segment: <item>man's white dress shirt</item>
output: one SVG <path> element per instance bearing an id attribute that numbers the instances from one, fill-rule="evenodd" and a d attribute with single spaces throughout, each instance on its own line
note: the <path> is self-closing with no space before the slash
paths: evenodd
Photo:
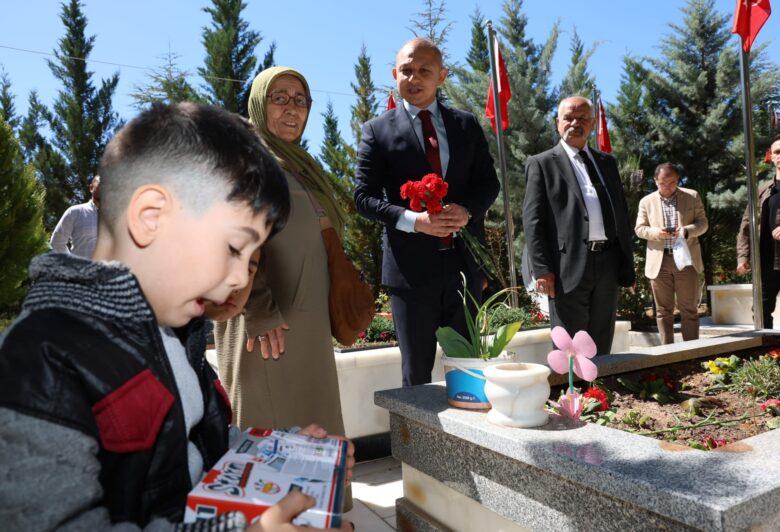
<path id="1" fill-rule="evenodd" d="M 436 100 L 426 108 L 431 114 L 432 122 L 436 131 L 439 148 L 439 154 L 441 162 L 441 167 L 444 174 L 443 179 L 446 175 L 449 159 L 449 148 L 446 131 L 440 109 Z M 423 135 L 422 122 L 418 115 L 422 109 L 415 106 L 404 100 L 403 105 L 412 122 L 413 128 L 424 153 L 425 151 L 425 144 Z M 415 232 L 415 223 L 419 214 L 421 214 L 407 209 L 396 224 L 396 229 L 408 232 Z M 416 181 L 422 178 L 422 176 L 409 176 L 408 180 Z"/>
<path id="2" fill-rule="evenodd" d="M 593 186 L 586 166 L 584 162 L 580 157 L 578 149 L 568 144 L 561 138 L 560 144 L 566 152 L 571 163 L 576 177 L 582 193 L 588 215 L 589 223 L 589 241 L 602 241 L 607 239 L 604 227 L 603 216 L 599 199 L 596 190 Z M 590 158 L 600 178 L 605 190 L 607 189 L 603 177 L 586 144 L 584 150 Z"/>
<path id="3" fill-rule="evenodd" d="M 70 207 L 65 212 L 52 233 L 50 243 L 53 251 L 60 253 L 71 253 L 86 258 L 91 258 L 95 250 L 98 230 L 98 208 L 91 199 L 88 202 Z M 70 241 L 71 247 L 67 247 Z"/>

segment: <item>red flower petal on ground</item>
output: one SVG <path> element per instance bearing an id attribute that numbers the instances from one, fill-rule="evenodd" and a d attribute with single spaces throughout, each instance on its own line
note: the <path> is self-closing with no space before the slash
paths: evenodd
<path id="1" fill-rule="evenodd" d="M 605 411 L 609 408 L 608 397 L 605 391 L 597 387 L 590 387 L 583 395 L 585 397 L 597 400 L 601 405 L 599 409 L 601 411 Z"/>

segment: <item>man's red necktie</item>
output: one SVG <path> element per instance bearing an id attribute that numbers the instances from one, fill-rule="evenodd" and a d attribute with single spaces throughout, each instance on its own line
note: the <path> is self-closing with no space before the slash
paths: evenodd
<path id="1" fill-rule="evenodd" d="M 443 179 L 444 178 L 441 163 L 438 139 L 437 133 L 432 121 L 431 112 L 427 110 L 421 110 L 418 114 L 422 124 L 425 153 L 426 158 L 433 172 Z M 453 239 L 450 234 L 449 236 L 440 238 L 440 249 L 451 249 L 453 244 Z"/>

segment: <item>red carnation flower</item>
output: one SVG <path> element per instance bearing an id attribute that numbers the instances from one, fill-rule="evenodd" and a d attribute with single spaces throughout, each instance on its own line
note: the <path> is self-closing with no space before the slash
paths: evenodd
<path id="1" fill-rule="evenodd" d="M 770 412 L 774 415 L 780 412 L 780 399 L 769 399 L 760 405 L 761 410 L 766 412 L 768 408 Z"/>
<path id="2" fill-rule="evenodd" d="M 590 387 L 582 396 L 593 399 L 599 402 L 601 406 L 600 405 L 599 411 L 605 411 L 609 408 L 608 397 L 605 391 L 597 387 Z"/>

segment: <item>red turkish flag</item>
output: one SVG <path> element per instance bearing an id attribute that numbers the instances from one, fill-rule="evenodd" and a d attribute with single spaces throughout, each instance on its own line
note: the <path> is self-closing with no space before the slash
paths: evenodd
<path id="1" fill-rule="evenodd" d="M 760 30 L 771 14 L 771 9 L 770 0 L 737 0 L 732 30 L 732 33 L 741 35 L 744 52 L 748 53 Z"/>
<path id="2" fill-rule="evenodd" d="M 396 103 L 392 92 L 390 92 L 389 95 L 387 102 L 387 106 L 386 109 L 388 110 L 395 109 L 396 107 Z"/>
<path id="3" fill-rule="evenodd" d="M 612 149 L 611 142 L 607 126 L 607 121 L 604 109 L 601 101 L 599 98 L 598 105 L 597 139 L 598 150 L 607 153 L 611 153 Z"/>
<path id="4" fill-rule="evenodd" d="M 511 89 L 506 67 L 500 51 L 498 39 L 494 37 L 494 49 L 497 56 L 496 60 L 497 68 L 498 89 L 501 118 L 501 124 L 502 130 L 506 130 L 509 126 L 508 109 L 508 103 L 511 98 Z M 496 123 L 494 109 L 493 87 L 492 76 L 491 76 L 488 88 L 485 112 L 485 116 L 490 119 L 492 130 L 496 133 Z"/>
<path id="5" fill-rule="evenodd" d="M 765 153 L 765 155 L 764 162 L 769 163 L 773 162 L 772 161 L 771 156 L 771 147 L 772 146 L 768 147 Z"/>

